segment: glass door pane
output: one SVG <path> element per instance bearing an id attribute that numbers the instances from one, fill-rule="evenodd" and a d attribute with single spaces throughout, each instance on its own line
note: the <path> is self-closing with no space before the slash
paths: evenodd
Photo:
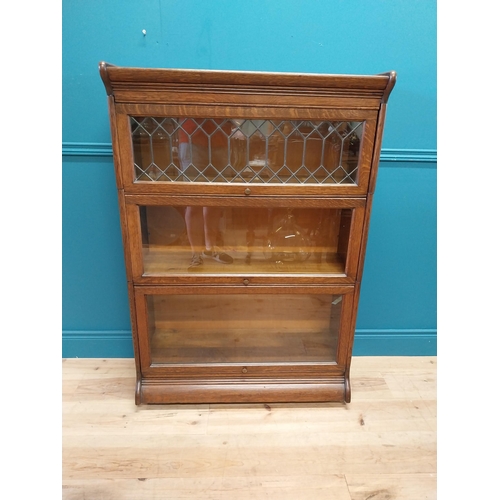
<path id="1" fill-rule="evenodd" d="M 263 120 L 196 118 L 130 117 L 134 158 L 135 181 L 160 182 L 245 183 L 272 184 L 357 185 L 358 181 L 361 137 L 363 133 L 364 121 Z"/>
<path id="2" fill-rule="evenodd" d="M 167 294 L 146 296 L 151 362 L 157 364 L 235 363 L 298 362 L 335 362 L 339 332 L 343 295 L 321 294 L 220 294 L 173 295 Z"/>
<path id="3" fill-rule="evenodd" d="M 164 276 L 183 273 L 220 274 L 245 274 L 280 273 L 305 274 L 345 274 L 348 246 L 355 209 L 335 208 L 302 208 L 226 207 L 181 206 L 139 206 L 144 276 Z"/>

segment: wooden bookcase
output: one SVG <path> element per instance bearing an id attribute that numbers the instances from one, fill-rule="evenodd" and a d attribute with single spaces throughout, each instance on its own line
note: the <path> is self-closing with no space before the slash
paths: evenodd
<path id="1" fill-rule="evenodd" d="M 103 62 L 98 66 L 107 93 L 127 276 L 137 377 L 136 404 L 162 403 L 351 401 L 349 374 L 362 272 L 388 98 L 397 78 L 395 72 L 366 76 L 133 68 L 119 67 Z"/>

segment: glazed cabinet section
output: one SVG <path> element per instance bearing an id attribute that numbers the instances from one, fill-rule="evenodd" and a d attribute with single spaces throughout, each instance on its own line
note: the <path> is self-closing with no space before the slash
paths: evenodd
<path id="1" fill-rule="evenodd" d="M 356 185 L 358 181 L 361 138 L 365 127 L 365 121 L 279 120 L 251 120 L 239 118 L 194 118 L 130 117 L 130 125 L 134 156 L 134 181 L 155 182 L 198 182 L 286 184 L 349 184 Z"/>
<path id="2" fill-rule="evenodd" d="M 137 283 L 188 283 L 195 279 L 200 283 L 236 283 L 247 277 L 253 283 L 298 282 L 317 283 L 321 277 L 329 283 L 355 283 L 365 208 L 363 199 L 304 200 L 300 199 L 268 199 L 255 197 L 223 198 L 155 196 L 126 195 L 126 210 L 133 280 Z M 206 236 L 209 230 L 216 249 L 226 255 L 226 261 L 221 261 L 204 256 Z M 203 262 L 194 268 L 191 264 L 192 254 L 202 254 Z"/>
<path id="3" fill-rule="evenodd" d="M 194 400 L 202 402 L 245 400 L 243 401 L 312 401 L 320 394 L 327 399 L 345 399 L 347 389 L 344 374 L 352 337 L 340 333 L 350 331 L 354 302 L 353 287 L 285 287 L 231 286 L 211 287 L 139 286 L 135 291 L 138 330 L 143 333 L 139 338 L 140 360 L 144 378 L 138 389 L 137 398 L 143 402 L 159 402 L 158 387 L 163 386 L 161 401 L 181 403 Z"/>
<path id="4" fill-rule="evenodd" d="M 293 110 L 281 110 L 279 119 L 248 119 L 235 109 L 219 109 L 217 114 L 202 117 L 184 116 L 139 115 L 135 106 L 119 105 L 116 118 L 120 137 L 123 187 L 129 192 L 182 192 L 188 186 L 192 193 L 203 194 L 215 192 L 222 186 L 227 194 L 241 194 L 247 189 L 254 194 L 284 193 L 301 195 L 318 193 L 364 195 L 368 189 L 373 149 L 376 131 L 377 113 L 370 110 L 317 113 L 318 117 L 325 115 L 329 119 L 289 120 L 286 115 L 297 115 Z M 163 111 L 180 112 L 179 107 L 164 107 Z M 199 108 L 189 108 L 181 110 L 200 113 Z M 143 112 L 159 110 L 151 106 L 146 106 Z"/>

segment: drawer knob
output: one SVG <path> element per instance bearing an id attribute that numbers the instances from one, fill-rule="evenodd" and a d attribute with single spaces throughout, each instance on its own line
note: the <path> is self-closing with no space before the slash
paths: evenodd
<path id="1" fill-rule="evenodd" d="M 249 370 L 245 367 L 242 368 L 242 373 L 247 373 L 248 371 Z"/>
<path id="2" fill-rule="evenodd" d="M 250 188 L 246 188 L 244 191 L 244 194 L 247 196 L 251 194 L 251 192 Z"/>
<path id="3" fill-rule="evenodd" d="M 244 285 L 247 286 L 249 285 L 249 281 L 248 279 L 244 279 L 243 282 Z"/>

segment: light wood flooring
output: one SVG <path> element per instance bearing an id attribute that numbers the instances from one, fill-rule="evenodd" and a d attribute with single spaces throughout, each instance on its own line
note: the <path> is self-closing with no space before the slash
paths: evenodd
<path id="1" fill-rule="evenodd" d="M 63 359 L 62 432 L 62 500 L 88 499 L 93 500 L 219 499 L 356 500 L 423 500 L 436 498 L 436 357 L 354 357 L 352 368 L 352 402 L 347 405 L 328 403 L 321 404 L 181 405 L 134 406 L 135 371 L 133 359 Z"/>

